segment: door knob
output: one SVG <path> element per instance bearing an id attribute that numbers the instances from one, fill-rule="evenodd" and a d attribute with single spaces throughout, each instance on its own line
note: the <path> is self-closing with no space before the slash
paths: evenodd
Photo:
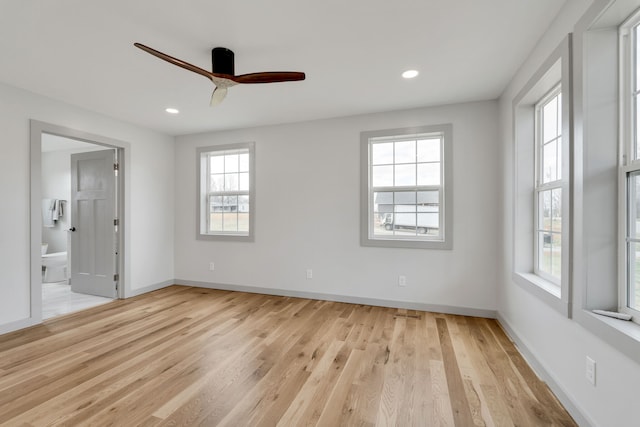
<path id="1" fill-rule="evenodd" d="M 76 230 L 76 228 L 75 227 L 71 227 L 68 231 L 75 232 Z"/>

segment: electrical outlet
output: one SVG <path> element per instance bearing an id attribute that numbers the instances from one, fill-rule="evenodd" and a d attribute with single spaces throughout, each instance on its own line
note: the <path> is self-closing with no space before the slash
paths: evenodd
<path id="1" fill-rule="evenodd" d="M 312 269 L 307 269 L 306 272 L 306 278 L 308 279 L 312 279 L 313 277 L 313 273 Z"/>
<path id="2" fill-rule="evenodd" d="M 594 386 L 596 385 L 596 362 L 588 356 L 586 358 L 586 369 L 585 374 L 588 381 Z"/>
<path id="3" fill-rule="evenodd" d="M 209 265 L 209 269 L 210 271 L 214 271 L 215 270 L 215 266 L 214 262 L 210 262 Z"/>
<path id="4" fill-rule="evenodd" d="M 398 280 L 398 286 L 402 286 L 403 287 L 407 285 L 406 278 L 407 277 L 403 275 L 399 275 Z"/>

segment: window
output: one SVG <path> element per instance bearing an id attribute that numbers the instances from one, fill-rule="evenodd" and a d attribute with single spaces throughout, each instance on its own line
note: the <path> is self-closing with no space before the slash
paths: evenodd
<path id="1" fill-rule="evenodd" d="M 197 165 L 199 202 L 197 224 L 197 235 L 198 239 L 237 240 L 253 240 L 253 214 L 255 210 L 253 169 L 254 171 L 254 143 L 249 143 L 199 148 L 197 152 Z"/>
<path id="2" fill-rule="evenodd" d="M 535 254 L 534 270 L 537 275 L 559 286 L 561 281 L 562 263 L 562 190 L 563 184 L 562 161 L 562 98 L 561 89 L 558 85 L 535 106 L 536 122 L 536 181 L 534 194 L 536 234 L 534 255 Z"/>
<path id="3" fill-rule="evenodd" d="M 624 208 L 619 222 L 621 242 L 620 247 L 621 257 L 624 261 L 620 263 L 621 267 L 620 276 L 619 310 L 633 315 L 636 320 L 640 317 L 640 95 L 640 65 L 639 61 L 640 45 L 639 35 L 640 29 L 640 15 L 636 14 L 620 27 L 622 49 L 621 62 L 622 75 L 621 82 L 621 144 L 620 187 L 621 204 Z"/>
<path id="4" fill-rule="evenodd" d="M 571 137 L 570 116 L 571 67 L 570 62 L 571 34 L 555 50 L 514 99 L 514 162 L 515 166 L 514 191 L 513 273 L 515 282 L 563 314 L 570 316 L 570 283 L 569 264 L 571 252 L 570 155 Z"/>
<path id="5" fill-rule="evenodd" d="M 450 203 L 452 190 L 450 125 L 416 128 L 361 133 L 362 179 L 362 244 L 368 246 L 379 246 L 450 249 L 452 244 Z"/>

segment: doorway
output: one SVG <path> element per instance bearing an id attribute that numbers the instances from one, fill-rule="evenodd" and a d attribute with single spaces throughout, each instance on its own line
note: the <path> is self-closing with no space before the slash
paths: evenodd
<path id="1" fill-rule="evenodd" d="M 31 228 L 32 232 L 31 243 L 31 316 L 36 322 L 108 302 L 115 298 L 123 298 L 123 248 L 121 243 L 124 227 L 124 171 L 121 167 L 125 148 L 124 143 L 106 138 L 32 120 L 31 127 Z M 38 256 L 34 256 L 37 248 Z"/>

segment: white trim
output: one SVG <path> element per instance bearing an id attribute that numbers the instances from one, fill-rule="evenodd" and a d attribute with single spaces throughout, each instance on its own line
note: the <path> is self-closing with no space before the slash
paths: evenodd
<path id="1" fill-rule="evenodd" d="M 405 248 L 434 249 L 451 250 L 453 247 L 453 124 L 442 124 L 408 128 L 392 129 L 373 131 L 360 132 L 360 246 Z M 373 214 L 370 184 L 371 179 L 370 154 L 370 139 L 376 139 L 405 140 L 411 137 L 426 134 L 438 134 L 442 137 L 440 167 L 441 181 L 438 187 L 440 200 L 439 209 L 439 236 L 435 238 L 427 238 L 418 236 L 390 238 L 372 238 L 370 231 L 371 218 Z M 412 189 L 429 188 L 436 186 L 413 186 Z"/>
<path id="2" fill-rule="evenodd" d="M 42 323 L 41 245 L 42 235 L 42 222 L 40 209 L 42 184 L 41 165 L 42 134 L 45 133 L 82 141 L 96 145 L 116 149 L 119 168 L 117 187 L 117 216 L 119 220 L 117 238 L 118 255 L 116 261 L 116 273 L 119 277 L 118 284 L 117 298 L 123 298 L 127 294 L 128 278 L 125 273 L 126 269 L 125 263 L 126 239 L 126 212 L 125 201 L 127 197 L 125 193 L 126 168 L 125 157 L 130 147 L 129 143 L 106 137 L 31 119 L 30 124 L 30 267 L 30 311 L 29 322 L 33 324 Z"/>
<path id="3" fill-rule="evenodd" d="M 256 210 L 255 183 L 255 142 L 246 142 L 242 143 L 237 143 L 199 147 L 196 148 L 196 240 L 203 240 L 230 241 L 247 242 L 253 242 L 255 237 L 255 214 Z M 212 152 L 239 150 L 248 150 L 249 156 L 249 229 L 248 233 L 226 232 L 207 233 L 202 231 L 208 226 L 203 227 L 204 222 L 203 218 L 207 213 L 208 209 L 209 183 L 208 164 L 204 166 L 204 174 L 203 171 L 203 155 Z"/>
<path id="4" fill-rule="evenodd" d="M 561 384 L 551 373 L 547 366 L 537 358 L 535 352 L 531 350 L 532 346 L 528 344 L 526 340 L 521 337 L 509 323 L 503 315 L 497 312 L 497 320 L 506 334 L 514 343 L 517 349 L 541 380 L 545 382 L 561 403 L 574 419 L 580 427 L 593 427 L 597 425 L 587 414 L 575 398 L 569 394 L 565 388 L 560 385 Z"/>
<path id="5" fill-rule="evenodd" d="M 431 312 L 488 318 L 492 319 L 496 318 L 497 312 L 493 310 L 465 307 L 461 307 L 405 301 L 390 300 L 344 295 L 330 294 L 262 287 L 186 280 L 182 279 L 176 279 L 175 284 L 180 285 L 223 290 L 281 296 L 350 303 L 395 308 L 407 309 Z"/>
<path id="6" fill-rule="evenodd" d="M 519 285 L 567 317 L 571 317 L 572 297 L 572 242 L 574 215 L 571 191 L 573 187 L 572 164 L 573 136 L 572 35 L 568 35 L 537 70 L 513 100 L 513 122 L 514 160 L 513 247 L 512 270 L 514 281 Z M 562 253 L 560 286 L 553 286 L 551 278 L 535 277 L 537 259 L 537 216 L 538 174 L 538 145 L 536 141 L 538 120 L 536 120 L 537 106 L 540 102 L 553 94 L 553 90 L 559 86 L 562 90 L 562 153 L 561 157 L 562 195 Z"/>
<path id="7" fill-rule="evenodd" d="M 151 285 L 141 288 L 131 289 L 126 296 L 126 298 L 134 297 L 140 295 L 168 287 L 173 285 L 177 282 L 173 279 L 168 280 Z"/>

